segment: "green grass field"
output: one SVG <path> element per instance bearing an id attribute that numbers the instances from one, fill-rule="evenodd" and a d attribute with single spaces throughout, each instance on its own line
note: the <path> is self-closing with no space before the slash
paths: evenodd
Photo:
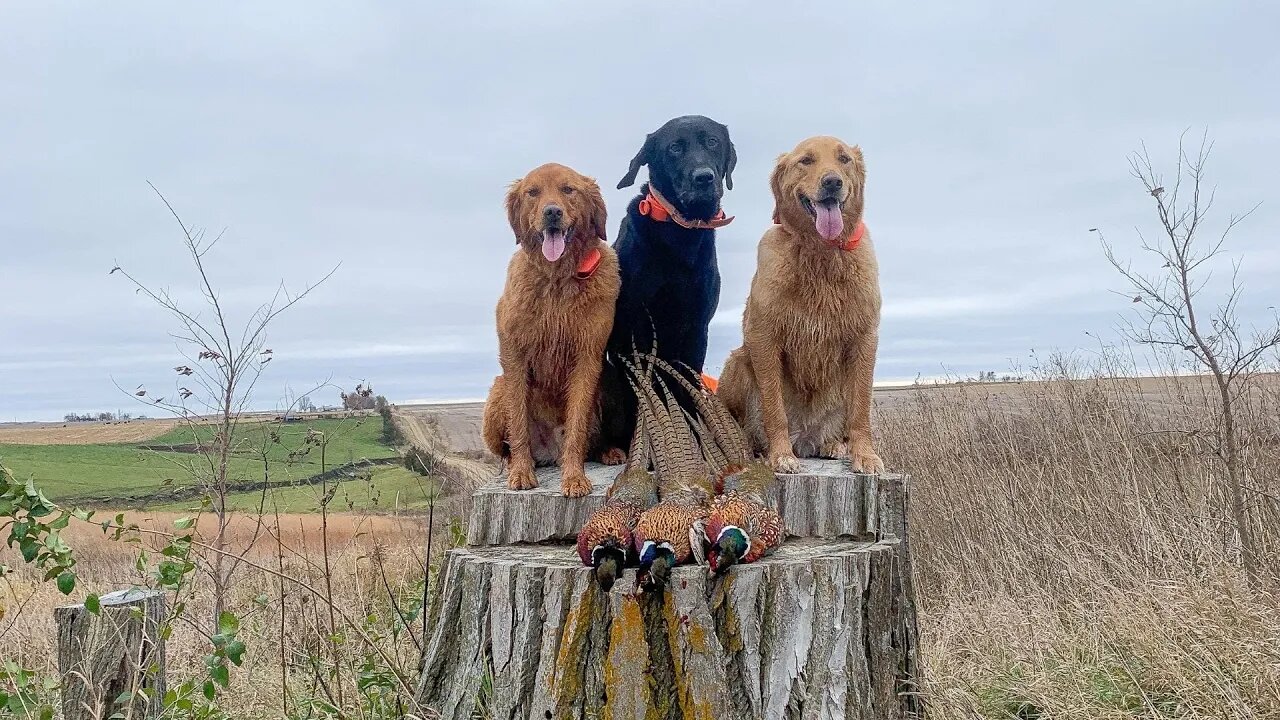
<path id="1" fill-rule="evenodd" d="M 149 507 L 167 503 L 163 496 L 172 488 L 187 488 L 198 484 L 193 478 L 210 474 L 206 457 L 200 453 L 145 450 L 133 445 L 34 445 L 0 444 L 0 459 L 20 480 L 31 476 L 53 501 L 107 504 L 117 500 L 128 507 Z M 394 457 L 395 450 L 381 442 L 382 422 L 377 416 L 360 418 L 319 420 L 303 423 L 243 423 L 237 431 L 230 480 L 234 484 L 262 481 L 265 469 L 272 482 L 293 483 L 354 460 Z M 176 429 L 150 441 L 146 445 L 186 445 L 208 441 L 216 430 L 210 426 Z M 301 494 L 312 489 L 303 487 L 283 490 L 294 504 L 306 503 Z M 324 438 L 323 464 L 320 438 Z"/>
<path id="2" fill-rule="evenodd" d="M 397 465 L 376 467 L 367 470 L 369 477 L 340 481 L 335 489 L 333 483 L 272 488 L 266 495 L 260 490 L 233 493 L 228 496 L 228 508 L 239 512 L 288 513 L 318 513 L 325 488 L 335 490 L 329 506 L 330 512 L 385 512 L 425 510 L 438 492 L 438 485 L 432 480 Z M 148 509 L 188 513 L 201 510 L 201 503 L 198 499 L 153 505 Z"/>

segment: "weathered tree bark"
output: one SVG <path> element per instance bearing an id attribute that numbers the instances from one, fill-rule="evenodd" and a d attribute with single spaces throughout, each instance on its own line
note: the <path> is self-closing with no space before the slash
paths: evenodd
<path id="1" fill-rule="evenodd" d="M 777 503 L 795 537 L 764 561 L 733 568 L 724 579 L 709 579 L 705 567 L 678 567 L 665 593 L 635 595 L 633 570 L 603 595 L 568 544 L 478 545 L 449 552 L 429 611 L 430 639 L 425 649 L 417 699 L 446 718 L 467 718 L 482 704 L 491 717 L 523 720 L 600 718 L 650 720 L 754 718 L 909 718 L 923 711 L 915 686 L 920 670 L 906 521 L 906 481 L 902 477 L 853 475 L 835 461 L 806 461 L 804 474 L 782 477 Z M 529 544 L 548 532 L 557 506 L 580 524 L 600 498 L 562 501 L 492 488 L 477 492 L 473 522 L 487 523 L 477 537 Z M 592 478 L 613 478 L 613 469 L 593 469 Z M 520 508 L 538 511 L 537 520 L 522 517 Z M 549 530 L 556 540 L 567 523 Z"/>
<path id="2" fill-rule="evenodd" d="M 54 612 L 57 628 L 59 667 L 62 680 L 61 695 L 62 715 L 65 720 L 102 720 L 114 716 L 135 720 L 160 716 L 165 688 L 165 644 L 158 629 L 166 616 L 164 595 L 160 592 L 127 590 L 101 596 L 99 614 L 90 613 L 83 604 L 56 608 Z"/>

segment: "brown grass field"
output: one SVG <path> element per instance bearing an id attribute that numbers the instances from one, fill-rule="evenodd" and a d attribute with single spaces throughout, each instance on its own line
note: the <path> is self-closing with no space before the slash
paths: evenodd
<path id="1" fill-rule="evenodd" d="M 434 428 L 439 440 L 456 453 L 467 454 L 485 453 L 485 449 L 481 434 L 481 428 L 484 404 L 480 402 L 442 405 L 404 405 L 397 408 L 407 414 L 421 419 Z"/>
<path id="2" fill-rule="evenodd" d="M 1280 718 L 1280 415 L 1280 385 L 1275 376 L 1257 378 L 1241 402 L 1251 513 L 1267 577 L 1260 588 L 1248 588 L 1239 571 L 1240 547 L 1230 524 L 1221 464 L 1213 454 L 1217 425 L 1209 385 L 1200 378 L 1115 379 L 1109 367 L 1080 369 L 1064 362 L 1038 372 L 1036 383 L 951 385 L 879 391 L 874 421 L 882 453 L 890 465 L 913 475 L 911 521 L 931 717 L 1005 719 Z M 423 576 L 425 519 L 335 515 L 328 519 L 330 573 L 334 605 L 360 621 L 334 653 L 327 642 L 329 613 L 312 593 L 273 574 L 280 570 L 319 589 L 325 578 L 319 516 L 268 517 L 253 547 L 233 589 L 233 606 L 245 616 L 246 667 L 234 671 L 226 709 L 233 717 L 280 717 L 285 697 L 292 715 L 307 697 L 342 695 L 348 717 L 362 717 L 354 679 L 375 641 L 409 679 L 415 670 L 417 622 L 396 640 L 369 637 L 391 617 L 389 595 L 404 604 Z M 51 608 L 65 600 L 31 571 L 20 569 L 0 585 L 0 648 L 35 670 L 53 671 Z M 103 541 L 96 529 L 74 525 L 67 541 L 79 551 L 82 588 L 104 591 L 138 582 L 134 546 Z M 197 674 L 208 645 L 192 627 L 179 624 L 170 645 L 170 678 Z M 471 427 L 467 406 L 412 409 L 436 437 L 453 437 Z M 207 583 L 201 582 L 186 599 L 193 618 L 203 621 L 212 608 Z M 436 516 L 433 564 L 449 541 L 448 519 Z M 242 546 L 259 526 L 255 518 L 242 518 L 231 543 Z M 349 669 L 336 684 L 317 681 L 333 661 Z M 162 528 L 172 518 L 150 518 Z M 10 550 L 0 560 L 16 565 Z"/>
<path id="3" fill-rule="evenodd" d="M 16 422 L 0 423 L 0 444 L 50 445 L 123 444 L 143 442 L 161 436 L 179 425 L 181 421 L 175 418 L 148 418 L 123 421 L 55 422 Z M 240 422 L 257 422 L 268 421 L 276 417 L 277 413 L 263 412 L 242 414 Z M 349 412 L 341 411 L 307 413 L 306 418 L 341 418 L 350 416 Z M 190 419 L 197 424 L 216 423 L 216 417 L 195 417 Z"/>
<path id="4" fill-rule="evenodd" d="M 172 429 L 178 424 L 176 420 L 162 419 L 137 420 L 105 422 L 43 423 L 0 423 L 0 444 L 27 444 L 31 445 L 133 443 L 145 441 L 160 436 Z"/>

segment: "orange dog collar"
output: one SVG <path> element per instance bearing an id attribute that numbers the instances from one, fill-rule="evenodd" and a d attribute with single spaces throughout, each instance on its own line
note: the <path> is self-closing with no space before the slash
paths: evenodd
<path id="1" fill-rule="evenodd" d="M 656 222 L 674 222 L 685 229 L 713 229 L 725 226 L 734 220 L 733 216 L 726 217 L 722 208 L 711 220 L 689 220 L 680 215 L 664 197 L 650 185 L 647 196 L 640 201 L 638 208 L 641 215 L 648 217 Z"/>
<path id="2" fill-rule="evenodd" d="M 578 265 L 575 276 L 577 280 L 584 281 L 592 277 L 600 265 L 603 256 L 598 247 L 594 247 L 583 259 Z"/>
<path id="3" fill-rule="evenodd" d="M 705 373 L 701 373 L 701 378 L 702 384 L 710 393 L 715 394 L 718 388 L 718 379 Z"/>
<path id="4" fill-rule="evenodd" d="M 832 247 L 836 247 L 844 251 L 851 251 L 856 248 L 863 238 L 866 231 L 865 223 L 860 220 L 853 232 L 843 242 L 828 242 Z M 776 208 L 772 220 L 774 224 L 779 225 L 781 224 L 780 218 Z"/>
<path id="5" fill-rule="evenodd" d="M 849 237 L 842 242 L 838 243 L 832 242 L 833 247 L 837 247 L 843 251 L 852 251 L 860 243 L 864 236 L 866 231 L 865 224 L 860 220 L 853 232 Z"/>

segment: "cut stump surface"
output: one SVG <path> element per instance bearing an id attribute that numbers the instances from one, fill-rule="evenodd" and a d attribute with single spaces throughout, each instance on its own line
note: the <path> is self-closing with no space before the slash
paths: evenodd
<path id="1" fill-rule="evenodd" d="M 515 492 L 508 489 L 505 478 L 500 478 L 480 488 L 474 495 L 467 533 L 468 545 L 502 545 L 573 540 L 581 526 L 604 501 L 605 492 L 621 471 L 620 467 L 588 464 L 587 474 L 593 485 L 593 493 L 583 498 L 570 498 L 560 494 L 560 469 L 554 467 L 540 468 L 537 473 L 539 488 Z M 849 470 L 847 462 L 835 460 L 803 460 L 801 473 L 780 476 L 772 500 L 784 519 L 790 534 L 797 537 L 822 537 L 857 536 L 874 531 L 880 485 L 902 485 L 902 476 L 854 474 Z"/>

